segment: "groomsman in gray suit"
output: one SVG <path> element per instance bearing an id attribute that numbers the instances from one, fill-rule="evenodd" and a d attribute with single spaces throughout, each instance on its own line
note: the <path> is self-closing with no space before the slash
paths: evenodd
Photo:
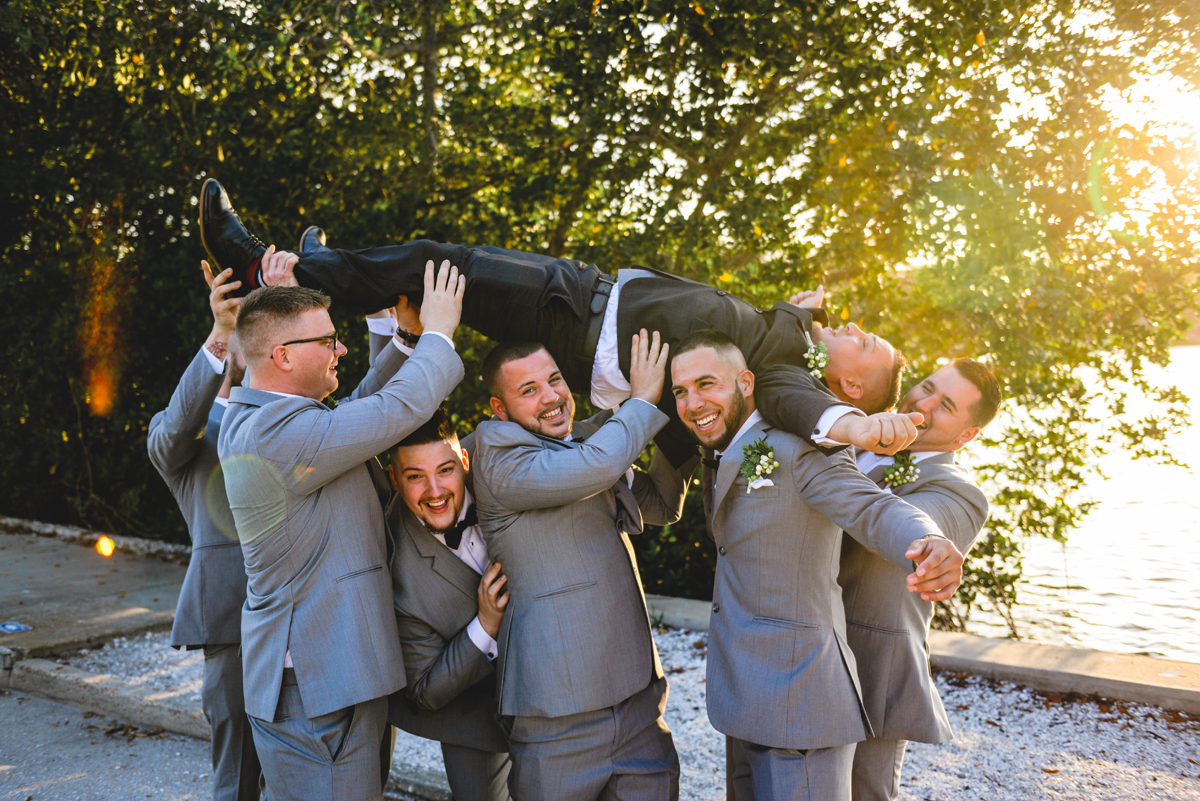
<path id="1" fill-rule="evenodd" d="M 394 604 L 408 682 L 404 691 L 391 695 L 388 721 L 409 733 L 440 741 L 450 788 L 456 801 L 507 801 L 511 765 L 507 736 L 496 720 L 495 676 L 496 640 L 507 599 L 500 563 L 490 561 L 487 546 L 479 528 L 470 485 L 468 450 L 460 443 L 449 415 L 440 408 L 432 418 L 393 448 L 388 472 L 395 492 L 385 516 L 396 546 L 392 564 Z"/>
<path id="2" fill-rule="evenodd" d="M 730 792 L 735 798 L 849 800 L 854 745 L 871 731 L 863 708 L 854 657 L 847 644 L 840 588 L 836 582 L 842 530 L 899 566 L 921 562 L 907 580 L 908 588 L 930 598 L 948 597 L 961 579 L 962 556 L 926 515 L 876 487 L 860 473 L 847 453 L 823 455 L 802 439 L 765 424 L 754 405 L 754 378 L 736 344 L 722 332 L 701 330 L 680 341 L 672 362 L 672 389 L 680 416 L 695 438 L 718 457 L 705 465 L 704 498 L 709 530 L 718 547 L 707 666 L 708 711 L 713 727 L 727 735 Z"/>
<path id="3" fill-rule="evenodd" d="M 652 637 L 640 579 L 627 535 L 641 533 L 644 523 L 659 525 L 678 520 L 695 457 L 677 471 L 658 450 L 646 474 L 630 466 L 669 417 L 655 406 L 661 393 L 668 349 L 643 331 L 633 337 L 632 398 L 601 425 L 581 424 L 573 429 L 574 402 L 559 367 L 543 346 L 535 343 L 502 343 L 485 360 L 483 371 L 496 419 L 481 423 L 475 433 L 473 471 L 479 520 L 492 558 L 503 564 L 511 599 L 500 630 L 497 672 L 499 707 L 508 727 L 513 766 L 509 781 L 513 796 L 521 801 L 611 799 L 665 800 L 678 798 L 679 759 L 662 715 L 668 690 Z"/>
<path id="4" fill-rule="evenodd" d="M 331 410 L 320 402 L 337 388 L 337 360 L 346 353 L 328 316 L 328 298 L 318 291 L 295 287 L 266 287 L 246 296 L 239 311 L 238 332 L 248 368 L 243 386 L 232 391 L 219 442 L 227 490 L 249 578 L 242 628 L 247 709 L 272 799 L 381 799 L 381 743 L 385 741 L 387 696 L 405 686 L 405 674 L 394 613 L 383 512 L 365 462 L 426 421 L 464 373 L 451 339 L 459 318 L 463 283 L 447 262 L 434 278 L 431 262 L 424 278 L 435 304 L 420 313 L 425 332 L 407 361 L 397 349 L 385 350 L 351 400 Z"/>
<path id="5" fill-rule="evenodd" d="M 954 736 L 929 670 L 927 636 L 934 605 L 906 591 L 905 571 L 848 537 L 843 540 L 839 581 L 842 586 L 847 624 L 847 640 L 859 664 L 863 701 L 875 734 L 857 745 L 853 759 L 852 801 L 893 801 L 899 796 L 900 776 L 907 741 L 942 743 Z M 895 459 L 864 451 L 857 456 L 858 465 L 868 478 L 929 515 L 964 555 L 970 550 L 987 517 L 988 503 L 965 469 L 955 464 L 954 453 L 974 439 L 995 416 L 1002 400 L 999 383 L 985 366 L 964 357 L 935 372 L 910 390 L 900 404 L 900 412 L 918 412 L 925 417 L 909 450 L 918 474 L 902 484 L 884 475 Z"/>
<path id="6" fill-rule="evenodd" d="M 246 596 L 246 574 L 218 458 L 217 445 L 221 422 L 231 389 L 240 385 L 246 367 L 234 335 L 239 298 L 226 297 L 239 283 L 228 281 L 231 270 L 213 276 L 207 262 L 201 265 L 210 288 L 209 303 L 215 321 L 211 333 L 184 373 L 167 408 L 154 416 L 149 426 L 147 444 L 150 459 L 170 489 L 184 515 L 192 542 L 192 554 L 179 597 L 171 637 L 172 647 L 203 648 L 205 657 L 201 702 L 210 727 L 214 801 L 248 801 L 258 798 L 261 771 L 243 698 L 241 639 L 241 608 Z"/>

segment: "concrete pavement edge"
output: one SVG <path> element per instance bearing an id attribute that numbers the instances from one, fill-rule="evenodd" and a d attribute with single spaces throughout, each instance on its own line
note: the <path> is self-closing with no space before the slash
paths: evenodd
<path id="1" fill-rule="evenodd" d="M 1047 692 L 1071 692 L 1151 705 L 1171 710 L 1200 714 L 1200 664 L 1136 655 L 1119 654 L 1080 648 L 1046 645 L 932 630 L 929 637 L 931 666 L 953 672 L 972 674 L 1022 685 Z M 711 602 L 652 595 L 646 595 L 651 620 L 668 626 L 708 632 Z"/>

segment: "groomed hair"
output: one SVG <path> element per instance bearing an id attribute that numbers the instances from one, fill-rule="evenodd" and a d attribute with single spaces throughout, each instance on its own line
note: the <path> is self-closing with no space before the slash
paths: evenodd
<path id="1" fill-rule="evenodd" d="M 513 341 L 502 342 L 492 349 L 483 362 L 481 370 L 484 383 L 489 395 L 495 397 L 500 397 L 500 390 L 498 385 L 500 369 L 507 364 L 527 357 L 546 349 L 542 344 L 534 341 Z"/>
<path id="2" fill-rule="evenodd" d="M 993 372 L 981 363 L 971 358 L 962 357 L 954 360 L 951 365 L 980 391 L 981 397 L 972 407 L 969 414 L 971 424 L 982 428 L 991 422 L 997 414 L 1003 399 L 1001 386 Z"/>
<path id="3" fill-rule="evenodd" d="M 432 417 L 394 446 L 395 448 L 423 445 L 443 441 L 448 441 L 456 445 L 458 441 L 456 428 L 449 414 L 444 407 L 439 407 L 434 413 Z"/>
<path id="4" fill-rule="evenodd" d="M 901 383 L 903 372 L 907 365 L 906 357 L 896 348 L 890 367 L 882 367 L 875 370 L 869 375 L 865 377 L 865 384 L 867 392 L 863 399 L 864 407 L 862 411 L 869 415 L 880 413 L 891 409 L 899 402 Z M 870 389 L 877 386 L 883 388 L 878 392 L 871 392 Z"/>
<path id="5" fill-rule="evenodd" d="M 267 286 L 254 290 L 246 295 L 238 310 L 236 330 L 244 354 L 252 358 L 260 358 L 268 355 L 276 343 L 278 331 L 290 320 L 312 310 L 330 308 L 330 298 L 321 291 L 302 287 Z"/>
<path id="6" fill-rule="evenodd" d="M 720 355 L 734 360 L 741 370 L 747 369 L 745 357 L 736 343 L 729 335 L 722 331 L 714 329 L 702 329 L 690 333 L 676 344 L 669 355 L 674 358 L 691 351 L 706 347 L 712 348 Z"/>

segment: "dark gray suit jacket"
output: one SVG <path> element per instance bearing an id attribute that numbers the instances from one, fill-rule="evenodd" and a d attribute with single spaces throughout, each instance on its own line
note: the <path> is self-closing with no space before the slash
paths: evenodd
<path id="1" fill-rule="evenodd" d="M 394 614 L 383 512 L 366 462 L 425 422 L 463 375 L 462 361 L 440 336 L 423 336 L 408 362 L 397 350 L 385 350 L 351 400 L 331 409 L 312 399 L 280 396 L 244 387 L 233 390 L 219 442 L 229 500 L 240 537 L 248 576 L 247 598 L 242 619 L 246 713 L 269 720 L 275 715 L 285 653 L 290 649 L 305 713 L 311 718 L 396 692 L 406 681 Z"/>
<path id="2" fill-rule="evenodd" d="M 192 554 L 180 593 L 171 634 L 172 647 L 239 643 L 241 639 L 241 608 L 246 596 L 246 575 L 233 517 L 230 511 L 216 446 L 225 407 L 214 402 L 225 376 L 215 372 L 203 350 L 195 356 L 182 377 L 167 408 L 154 416 L 148 428 L 147 447 L 150 459 L 167 484 L 185 518 L 192 542 Z"/>
<path id="3" fill-rule="evenodd" d="M 707 702 L 711 725 L 726 735 L 770 747 L 794 749 L 824 748 L 858 742 L 871 731 L 863 710 L 854 656 L 847 643 L 841 589 L 837 583 L 842 529 L 898 566 L 910 564 L 903 554 L 914 540 L 939 533 L 931 520 L 908 504 L 882 492 L 859 471 L 847 451 L 825 455 L 794 436 L 760 421 L 733 443 L 721 460 L 713 491 L 711 469 L 705 470 L 706 510 L 718 551 L 707 665 Z M 774 485 L 751 490 L 739 470 L 743 446 L 764 437 L 780 465 L 768 476 Z"/>
<path id="4" fill-rule="evenodd" d="M 536 436 L 515 423 L 489 419 L 476 429 L 474 476 L 478 514 L 491 558 L 502 563 L 511 596 L 499 634 L 498 681 L 499 711 L 506 715 L 557 717 L 610 707 L 640 691 L 663 673 L 652 638 L 643 591 L 627 533 L 641 533 L 643 521 L 661 526 L 679 519 L 694 459 L 678 472 L 657 451 L 647 474 L 637 470 L 632 492 L 625 484 L 625 473 L 652 437 L 667 421 L 666 415 L 646 402 L 629 401 L 593 434 L 585 423 L 576 427 L 586 442 L 568 442 Z"/>
<path id="5" fill-rule="evenodd" d="M 468 637 L 467 626 L 478 613 L 477 592 L 481 577 L 449 548 L 435 539 L 396 493 L 388 507 L 386 519 L 396 545 L 392 565 L 393 600 L 408 685 L 389 699 L 389 723 L 417 736 L 491 752 L 508 752 L 508 739 L 496 721 L 495 676 L 493 665 Z"/>
<path id="6" fill-rule="evenodd" d="M 848 536 L 842 543 L 839 582 L 843 586 L 848 642 L 858 662 L 864 704 L 876 738 L 936 743 L 951 740 L 953 733 L 939 695 L 930 677 L 927 633 L 934 609 L 933 604 L 906 590 L 906 571 L 868 551 Z M 929 515 L 964 554 L 972 547 L 988 515 L 988 501 L 963 468 L 954 464 L 954 453 L 942 453 L 920 462 L 918 479 L 894 489 L 894 494 Z M 868 474 L 877 483 L 882 483 L 882 466 Z"/>

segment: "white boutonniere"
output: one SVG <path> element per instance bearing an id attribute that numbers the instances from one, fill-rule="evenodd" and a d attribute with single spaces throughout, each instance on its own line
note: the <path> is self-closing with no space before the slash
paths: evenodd
<path id="1" fill-rule="evenodd" d="M 802 332 L 808 348 L 805 356 L 810 374 L 815 378 L 819 380 L 823 378 L 823 372 L 830 362 L 827 346 L 823 341 L 815 346 L 808 332 Z"/>
<path id="2" fill-rule="evenodd" d="M 746 445 L 742 446 L 743 459 L 739 468 L 739 473 L 748 479 L 747 494 L 756 489 L 767 486 L 774 486 L 773 481 L 767 477 L 780 465 L 774 458 L 774 454 L 763 437 Z"/>
<path id="3" fill-rule="evenodd" d="M 919 477 L 919 469 L 914 462 L 911 453 L 907 450 L 903 450 L 894 456 L 894 463 L 884 469 L 883 474 L 884 485 L 889 488 L 895 488 L 914 481 Z"/>

